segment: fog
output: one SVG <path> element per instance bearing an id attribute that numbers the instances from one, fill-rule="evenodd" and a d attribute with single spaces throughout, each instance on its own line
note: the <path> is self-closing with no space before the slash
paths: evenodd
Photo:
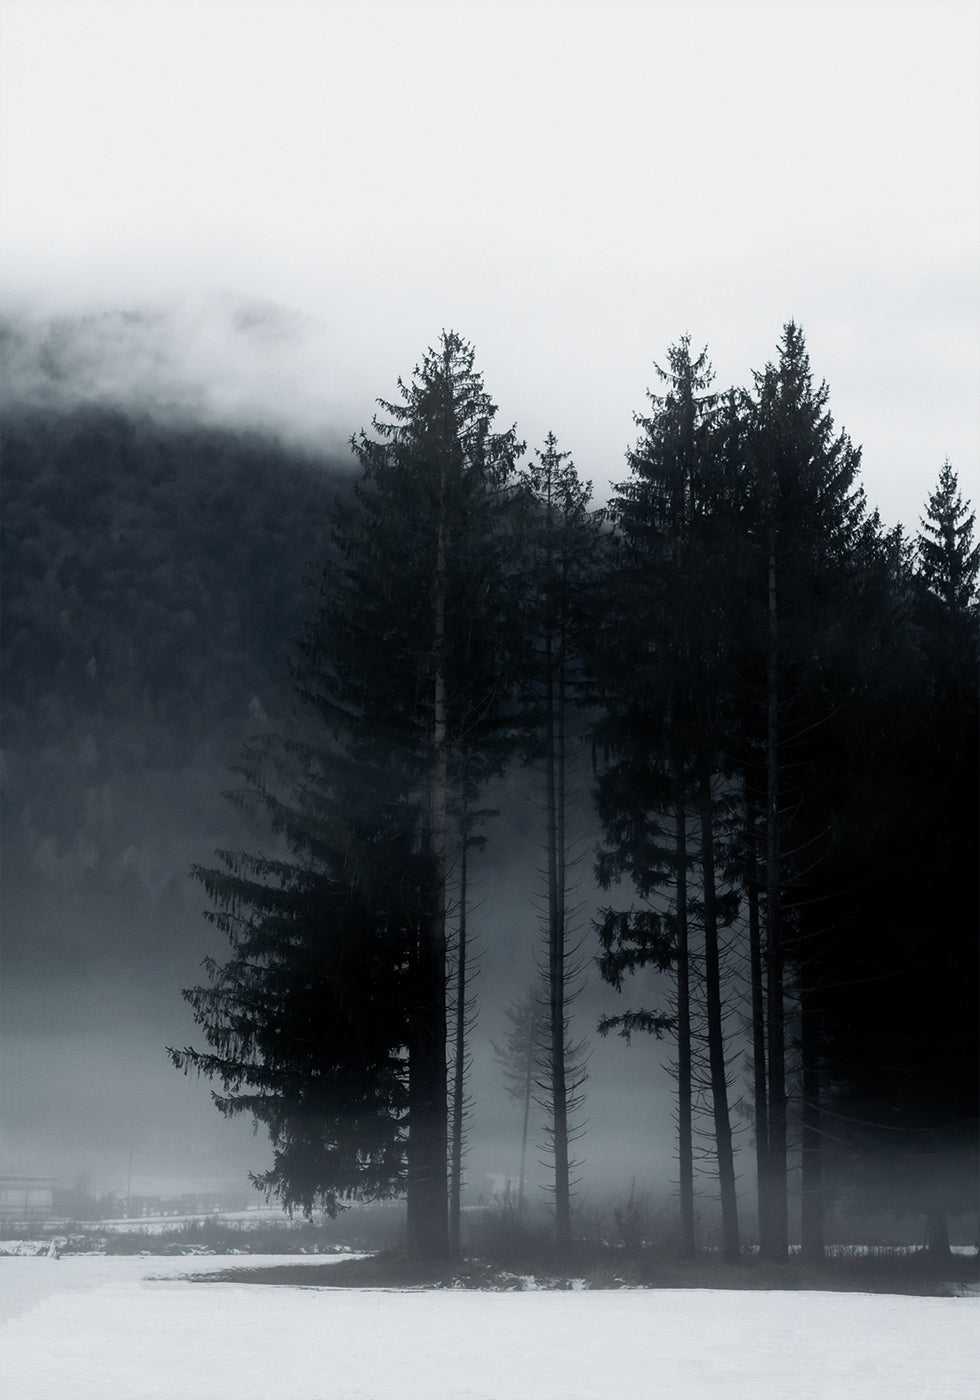
<path id="1" fill-rule="evenodd" d="M 5 320 L 4 401 L 50 408 L 100 401 L 177 422 L 257 427 L 335 456 L 447 327 L 471 340 L 499 418 L 535 448 L 552 429 L 601 500 L 625 474 L 624 454 L 668 346 L 686 332 L 709 349 L 720 389 L 752 382 L 791 317 L 803 325 L 816 378 L 827 379 L 834 418 L 863 448 L 863 485 L 886 522 L 914 528 L 946 455 L 970 496 L 980 437 L 977 242 L 980 203 L 979 16 L 958 3 L 831 4 L 294 3 L 191 6 L 7 1 L 0 45 L 0 310 Z M 185 869 L 240 833 L 220 797 L 218 770 L 234 761 L 239 735 L 218 734 L 192 840 L 179 801 L 147 784 L 144 807 L 156 823 L 154 866 L 139 876 L 158 904 L 170 879 L 182 888 L 151 955 L 134 947 L 126 919 L 88 924 L 79 909 L 35 902 L 25 872 L 5 871 L 3 1168 L 121 1188 L 239 1181 L 268 1155 L 246 1124 L 219 1119 L 202 1084 L 187 1083 L 167 1063 L 164 1046 L 196 1042 L 180 988 L 194 982 L 209 936 Z M 495 863 L 473 922 L 483 948 L 472 1082 L 470 1189 L 518 1167 L 519 1113 L 505 1100 L 488 1042 L 506 1035 L 505 1006 L 534 976 L 533 841 L 511 792 L 487 854 Z M 582 1184 L 595 1193 L 642 1183 L 669 1190 L 673 1154 L 668 1045 L 597 1040 L 596 1018 L 618 1004 L 592 973 L 575 1015 L 592 1044 Z M 595 902 L 584 861 L 583 932 Z M 661 993 L 636 986 L 631 1005 Z"/>
<path id="2" fill-rule="evenodd" d="M 203 1042 L 180 990 L 199 981 L 204 954 L 222 955 L 226 945 L 201 916 L 207 900 L 188 874 L 192 863 L 209 864 L 217 848 L 269 849 L 270 836 L 223 800 L 242 739 L 273 712 L 285 669 L 223 730 L 206 718 L 202 696 L 188 696 L 212 728 L 188 734 L 185 747 L 161 740 L 156 719 L 142 729 L 138 718 L 83 717 L 80 708 L 52 725 L 40 717 L 33 749 L 7 727 L 6 850 L 24 849 L 28 864 L 5 861 L 3 888 L 3 1169 L 139 1196 L 199 1189 L 238 1193 L 269 1162 L 269 1144 L 246 1121 L 222 1119 L 210 1102 L 210 1086 L 177 1074 L 165 1048 Z M 271 379 L 287 382 L 312 334 L 303 320 L 254 303 L 217 299 L 208 305 L 39 319 L 8 318 L 2 332 L 8 409 L 53 416 L 87 404 L 148 416 L 181 433 L 199 423 L 231 428 L 258 426 L 337 454 L 331 461 L 341 473 L 354 470 L 346 449 L 267 397 Z M 511 777 L 486 797 L 501 813 L 487 825 L 487 853 L 474 857 L 469 918 L 477 1007 L 470 1045 L 467 1199 L 477 1201 L 518 1175 L 522 1111 L 508 1099 L 492 1043 L 507 1039 L 506 1008 L 538 978 L 541 814 L 533 776 Z M 670 1191 L 673 1147 L 669 1046 L 601 1040 L 594 1032 L 599 1017 L 617 1009 L 619 999 L 597 978 L 591 922 L 600 898 L 590 876 L 596 833 L 588 804 L 588 762 L 584 754 L 579 775 L 577 930 L 585 973 L 574 1013 L 574 1038 L 587 1040 L 589 1076 L 579 1147 L 581 1199 L 628 1191 L 633 1179 Z M 529 1190 L 538 1199 L 547 1176 L 542 1113 L 534 1111 L 527 1167 Z M 667 989 L 641 978 L 631 994 L 660 1000 Z M 64 592 L 77 628 L 87 599 Z M 133 752 L 130 759 L 103 751 L 108 744 Z M 83 559 L 89 526 L 78 526 Z"/>
<path id="3" fill-rule="evenodd" d="M 3 1169 L 10 1174 L 51 1175 L 67 1186 L 82 1181 L 92 1190 L 149 1195 L 207 1190 L 240 1196 L 249 1171 L 263 1171 L 271 1155 L 263 1132 L 254 1137 L 248 1121 L 222 1119 L 210 1102 L 210 1085 L 176 1073 L 165 1047 L 204 1044 L 180 990 L 199 981 L 204 954 L 221 957 L 227 946 L 202 917 L 207 897 L 187 873 L 192 862 L 210 863 L 218 847 L 270 851 L 269 831 L 245 821 L 221 796 L 238 754 L 234 737 L 216 731 L 210 758 L 200 772 L 135 769 L 112 783 L 112 811 L 98 823 L 34 845 L 30 868 L 5 867 L 3 893 Z M 501 813 L 486 824 L 487 849 L 472 858 L 468 923 L 475 1009 L 470 1039 L 467 1201 L 476 1202 L 518 1176 L 522 1109 L 508 1099 L 492 1043 L 507 1040 L 506 1008 L 536 981 L 543 946 L 539 927 L 541 815 L 530 776 L 509 779 L 486 797 Z M 589 1076 L 578 1151 L 581 1202 L 627 1192 L 633 1180 L 668 1193 L 673 1173 L 672 1084 L 664 1066 L 672 1056 L 669 1044 L 597 1037 L 598 1017 L 622 1008 L 614 991 L 602 984 L 592 963 L 596 947 L 590 924 L 600 899 L 590 875 L 594 840 L 582 802 L 574 892 L 584 971 L 573 1013 L 573 1038 L 587 1040 Z M 527 1177 L 530 1195 L 543 1201 L 548 1174 L 542 1113 L 533 1110 Z M 629 1005 L 662 1001 L 667 988 L 648 975 L 630 987 Z M 9 850 L 22 815 L 10 792 L 3 812 Z M 43 773 L 44 755 L 16 753 L 10 763 Z"/>
<path id="4" fill-rule="evenodd" d="M 116 377 L 159 396 L 158 375 L 203 397 L 209 411 L 259 416 L 345 440 L 447 327 L 471 340 L 501 415 L 535 447 L 552 428 L 600 495 L 622 475 L 624 451 L 666 348 L 685 332 L 710 349 L 720 388 L 745 382 L 773 356 L 782 325 L 792 317 L 805 328 L 815 374 L 830 384 L 834 416 L 864 448 L 865 484 L 886 521 L 914 526 L 945 455 L 967 474 L 978 443 L 977 259 L 980 103 L 974 78 L 980 45 L 976 8 L 956 3 L 651 3 L 305 3 L 184 6 L 43 0 L 4 6 L 0 81 L 0 299 L 9 312 L 149 311 L 166 319 L 157 365 L 131 364 L 114 330 Z"/>

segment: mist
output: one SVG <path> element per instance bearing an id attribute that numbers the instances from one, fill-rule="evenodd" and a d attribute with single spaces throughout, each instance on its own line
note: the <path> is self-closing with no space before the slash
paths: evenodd
<path id="1" fill-rule="evenodd" d="M 258 729 L 288 722 L 288 644 L 309 617 L 308 567 L 325 557 L 330 495 L 354 479 L 348 436 L 368 422 L 371 406 L 349 386 L 319 396 L 311 364 L 322 363 L 331 341 L 322 322 L 267 302 L 222 296 L 204 301 L 53 317 L 9 317 L 2 330 L 7 423 L 28 422 L 42 437 L 39 465 L 65 422 L 70 436 L 92 430 L 121 476 L 100 477 L 92 454 L 94 517 L 63 515 L 53 569 L 8 603 L 4 689 L 5 750 L 3 924 L 3 1170 L 137 1195 L 248 1191 L 247 1176 L 269 1166 L 269 1143 L 245 1121 L 220 1117 L 207 1084 L 187 1080 L 171 1067 L 165 1048 L 199 1044 L 201 1036 L 180 993 L 201 980 L 201 959 L 224 953 L 223 941 L 204 920 L 204 893 L 187 872 L 222 848 L 265 849 L 268 838 L 225 799 L 242 742 Z M 634 1006 L 663 1010 L 671 992 L 666 979 L 643 973 L 619 996 L 598 976 L 593 919 L 604 902 L 591 873 L 598 833 L 591 809 L 588 758 L 578 764 L 577 924 L 583 973 L 571 1034 L 587 1042 L 588 1077 L 574 1172 L 580 1206 L 639 1190 L 669 1201 L 676 1178 L 672 1044 L 638 1036 L 630 1043 L 595 1033 L 600 1018 Z M 499 814 L 487 826 L 488 849 L 474 858 L 470 928 L 478 960 L 464 1200 L 472 1204 L 516 1181 L 520 1158 L 520 1111 L 508 1098 L 493 1046 L 507 1039 L 506 1009 L 536 981 L 543 949 L 539 924 L 541 816 L 532 775 L 521 774 L 486 795 Z M 175 633 L 136 694 L 120 676 L 144 611 L 105 602 L 109 578 L 162 619 L 179 610 L 181 570 L 196 568 L 194 551 L 221 551 L 217 515 L 192 545 L 171 533 L 159 487 L 137 507 L 139 478 L 158 480 L 160 453 L 177 473 L 182 456 L 212 466 L 188 468 L 189 522 L 223 484 L 237 497 L 258 490 L 241 578 L 250 589 L 272 565 L 284 612 L 267 609 L 254 639 L 275 638 L 269 653 L 230 660 L 215 697 L 204 684 L 209 634 Z M 739 1171 L 751 1183 L 748 1050 L 737 1022 L 729 1031 Z M 546 1203 L 549 1173 L 542 1113 L 534 1111 L 528 1164 L 529 1196 Z M 287 559 L 270 532 L 287 498 L 307 533 L 291 540 Z M 127 537 L 158 562 L 148 580 L 132 574 L 124 556 Z M 102 538 L 121 550 L 116 575 L 90 571 Z M 98 701 L 89 680 L 115 674 L 116 701 Z M 6 591 L 23 565 L 12 553 L 4 557 Z M 715 1190 L 708 1170 L 702 1206 L 710 1215 Z M 29 524 L 5 511 L 11 539 Z M 266 496 L 264 472 L 288 494 Z M 376 375 L 374 398 L 393 393 Z"/>
<path id="2" fill-rule="evenodd" d="M 125 665 L 150 668 L 134 690 L 120 677 L 121 653 L 146 644 L 125 631 L 150 609 L 178 609 L 180 535 L 171 536 L 159 505 L 139 518 L 139 478 L 159 480 L 161 451 L 174 463 L 220 452 L 216 482 L 266 456 L 288 492 L 295 470 L 324 511 L 288 564 L 284 588 L 294 635 L 311 603 L 303 576 L 325 546 L 329 497 L 353 472 L 336 431 L 302 413 L 302 397 L 273 393 L 314 333 L 301 318 L 225 299 L 206 310 L 136 311 L 7 323 L 3 331 L 8 422 L 8 609 L 6 625 L 3 934 L 3 1167 L 6 1172 L 88 1181 L 94 1190 L 150 1193 L 240 1189 L 269 1163 L 269 1144 L 244 1121 L 222 1119 L 211 1103 L 210 1086 L 186 1080 L 170 1066 L 165 1047 L 199 1043 L 200 1035 L 180 992 L 200 980 L 202 958 L 223 953 L 223 941 L 202 917 L 207 899 L 188 871 L 223 848 L 267 849 L 269 837 L 225 800 L 242 741 L 259 727 L 288 722 L 287 645 L 236 672 L 223 724 L 205 694 L 181 693 L 209 636 L 175 634 L 174 675 L 162 678 L 152 652 Z M 508 1099 L 491 1043 L 506 1039 L 506 1008 L 539 978 L 540 812 L 526 774 L 487 796 L 501 813 L 487 825 L 488 851 L 474 858 L 470 927 L 478 962 L 466 1172 L 468 1200 L 484 1197 L 518 1175 L 521 1114 Z M 574 1036 L 588 1041 L 589 1078 L 577 1155 L 580 1198 L 628 1190 L 633 1180 L 654 1180 L 669 1192 L 673 1132 L 667 1046 L 599 1039 L 594 1026 L 618 1001 L 596 974 L 591 923 L 600 900 L 591 873 L 594 842 L 586 764 L 580 764 L 579 933 L 584 976 L 574 1011 Z M 117 475 L 78 484 L 93 496 L 91 520 L 67 515 L 52 574 L 25 586 L 20 492 L 25 440 L 15 436 L 20 422 L 42 436 L 40 454 L 70 452 L 79 432 L 97 434 L 81 465 L 107 453 Z M 534 1114 L 527 1176 L 532 1197 L 543 1199 L 547 1172 L 542 1114 Z M 132 541 L 135 564 L 97 565 L 103 539 Z M 145 600 L 122 609 L 104 597 L 106 581 Z M 150 580 L 138 577 L 144 556 L 162 559 Z M 631 992 L 659 997 L 666 990 L 647 982 Z M 263 558 L 263 523 L 250 554 Z M 35 627 L 53 613 L 54 635 Z M 198 480 L 202 502 L 213 488 Z"/>

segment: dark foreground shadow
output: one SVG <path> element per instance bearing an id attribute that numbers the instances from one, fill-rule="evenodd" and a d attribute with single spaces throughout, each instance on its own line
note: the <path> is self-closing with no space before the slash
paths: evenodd
<path id="1" fill-rule="evenodd" d="M 312 1288 L 453 1289 L 513 1291 L 645 1288 L 758 1290 L 773 1291 L 802 1290 L 949 1297 L 980 1289 L 980 1262 L 976 1253 L 937 1258 L 924 1251 L 906 1253 L 883 1251 L 830 1258 L 820 1264 L 805 1264 L 796 1258 L 778 1266 L 749 1256 L 740 1265 L 729 1265 L 709 1256 L 689 1262 L 672 1261 L 649 1254 L 589 1250 L 557 1268 L 555 1259 L 521 1260 L 514 1267 L 481 1258 L 467 1258 L 454 1264 L 414 1260 L 399 1252 L 383 1252 L 367 1258 L 319 1265 L 311 1263 L 250 1268 L 247 1264 L 191 1277 L 194 1282 L 228 1282 Z"/>

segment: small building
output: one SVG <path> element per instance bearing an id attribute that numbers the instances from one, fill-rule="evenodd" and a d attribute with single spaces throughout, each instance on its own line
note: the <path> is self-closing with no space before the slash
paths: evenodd
<path id="1" fill-rule="evenodd" d="M 0 1225 L 6 1225 L 44 1222 L 52 1219 L 54 1178 L 16 1176 L 2 1176 L 0 1180 Z"/>

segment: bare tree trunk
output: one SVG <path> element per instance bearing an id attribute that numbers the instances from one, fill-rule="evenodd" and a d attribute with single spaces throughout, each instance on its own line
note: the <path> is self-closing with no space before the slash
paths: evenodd
<path id="1" fill-rule="evenodd" d="M 758 860 L 757 856 L 756 809 L 753 802 L 748 801 L 746 818 L 747 840 L 747 891 L 749 930 L 753 1062 L 754 1122 L 756 1153 L 758 1219 L 760 1253 L 766 1257 L 771 1251 L 771 1225 L 769 1214 L 771 1202 L 767 1079 L 766 1068 L 766 1033 Z"/>
<path id="2" fill-rule="evenodd" d="M 518 1218 L 523 1218 L 525 1205 L 526 1162 L 531 1105 L 534 1087 L 535 1053 L 537 1042 L 537 1010 L 529 1029 L 527 1047 L 525 1074 L 520 1169 L 518 1193 Z"/>
<path id="3" fill-rule="evenodd" d="M 460 1253 L 461 1194 L 465 1106 L 466 1035 L 467 1025 L 466 1009 L 467 991 L 467 909 L 468 825 L 464 808 L 460 860 L 459 918 L 457 939 L 453 1095 L 449 1196 L 449 1245 L 451 1254 L 455 1259 Z"/>
<path id="4" fill-rule="evenodd" d="M 701 777 L 699 809 L 701 825 L 705 956 L 706 1003 L 710 1072 L 722 1218 L 723 1251 L 726 1262 L 739 1263 L 741 1255 L 731 1127 L 727 1093 L 727 1079 L 724 1048 L 715 868 L 713 815 L 709 776 L 706 771 Z"/>
<path id="5" fill-rule="evenodd" d="M 809 965 L 805 957 L 800 962 L 801 1040 L 802 1074 L 801 1247 L 803 1258 L 810 1262 L 821 1262 L 825 1256 L 824 1227 L 824 1200 L 822 1170 L 822 1145 L 820 1096 L 821 1084 L 816 1011 L 813 1004 Z"/>
<path id="6" fill-rule="evenodd" d="M 787 1136 L 785 1061 L 784 965 L 781 922 L 781 873 L 779 753 L 779 706 L 778 661 L 779 636 L 775 536 L 774 525 L 769 527 L 767 691 L 767 734 L 766 965 L 767 978 L 769 1147 L 767 1180 L 769 1236 L 767 1258 L 782 1261 L 788 1257 Z"/>
<path id="7" fill-rule="evenodd" d="M 449 1258 L 447 1170 L 447 1139 L 448 1135 L 445 979 L 445 928 L 436 911 L 424 921 L 420 934 L 413 998 L 411 1040 L 409 1051 L 409 1125 L 407 1195 L 407 1237 L 409 1253 L 415 1257 Z"/>
<path id="8" fill-rule="evenodd" d="M 409 1126 L 407 1200 L 407 1237 L 409 1253 L 414 1256 L 446 1258 L 450 1256 L 447 1175 L 448 1119 L 447 1093 L 446 940 L 446 903 L 448 802 L 447 706 L 445 673 L 446 623 L 446 553 L 444 512 L 445 466 L 442 473 L 433 604 L 433 698 L 432 749 L 427 826 L 424 841 L 429 867 L 428 905 L 421 920 L 409 1054 Z"/>
<path id="9" fill-rule="evenodd" d="M 675 762 L 676 789 L 675 808 L 676 833 L 677 1011 L 678 1141 L 680 1209 L 680 1256 L 684 1259 L 694 1258 L 696 1251 L 693 1157 L 691 1019 L 688 911 L 687 813 L 680 762 Z"/>
<path id="10" fill-rule="evenodd" d="M 948 1223 L 948 1214 L 944 1207 L 932 1204 L 927 1211 L 927 1245 L 929 1254 L 938 1257 L 947 1257 L 951 1254 Z"/>
<path id="11" fill-rule="evenodd" d="M 548 893 L 550 1037 L 550 1082 L 555 1182 L 556 1244 L 559 1254 L 567 1253 L 571 1245 L 571 1211 L 565 1051 L 566 1047 L 565 1003 L 566 989 L 565 957 L 564 740 L 564 698 L 561 680 L 561 657 L 559 653 L 557 687 L 553 641 L 550 635 L 546 638 L 546 688 L 547 734 L 546 783 L 548 863 Z"/>

